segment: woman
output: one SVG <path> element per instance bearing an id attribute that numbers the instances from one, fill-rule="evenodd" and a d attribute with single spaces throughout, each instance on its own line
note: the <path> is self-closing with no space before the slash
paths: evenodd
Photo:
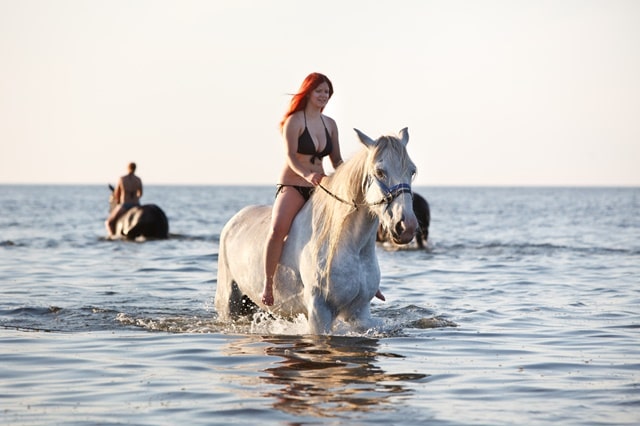
<path id="1" fill-rule="evenodd" d="M 342 163 L 337 126 L 333 119 L 322 113 L 333 93 L 333 85 L 325 75 L 318 73 L 311 73 L 303 81 L 298 92 L 293 95 L 289 106 L 280 124 L 285 143 L 286 161 L 281 173 L 272 212 L 271 224 L 264 253 L 265 263 L 265 281 L 261 301 L 268 306 L 273 305 L 273 280 L 287 234 L 295 217 L 325 175 L 323 167 L 323 158 L 329 156 L 334 170 Z M 381 294 L 376 296 L 384 299 Z"/>
<path id="2" fill-rule="evenodd" d="M 273 305 L 273 279 L 282 251 L 284 241 L 290 229 L 292 221 L 325 175 L 323 167 L 323 157 L 329 156 L 334 168 L 338 167 L 342 162 L 339 144 L 338 131 L 335 121 L 322 113 L 333 93 L 333 85 L 325 75 L 318 73 L 311 73 L 303 81 L 298 92 L 293 95 L 289 106 L 280 124 L 285 144 L 286 161 L 281 173 L 272 212 L 272 219 L 265 249 L 265 280 L 261 302 L 268 306 Z"/>

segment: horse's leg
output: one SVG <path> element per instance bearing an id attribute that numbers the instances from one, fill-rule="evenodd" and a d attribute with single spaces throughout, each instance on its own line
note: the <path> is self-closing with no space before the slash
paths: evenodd
<path id="1" fill-rule="evenodd" d="M 335 318 L 334 314 L 321 295 L 314 295 L 308 304 L 307 315 L 310 332 L 312 334 L 329 334 L 333 325 Z"/>
<path id="2" fill-rule="evenodd" d="M 366 304 L 357 314 L 347 320 L 356 330 L 360 332 L 364 332 L 373 328 L 379 327 L 383 324 L 381 320 L 374 319 L 371 315 L 370 309 L 370 305 Z"/>

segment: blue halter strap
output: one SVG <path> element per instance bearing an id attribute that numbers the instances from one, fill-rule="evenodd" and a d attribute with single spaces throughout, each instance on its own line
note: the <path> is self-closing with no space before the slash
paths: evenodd
<path id="1" fill-rule="evenodd" d="M 382 200 L 375 204 L 381 204 L 385 203 L 389 204 L 396 198 L 400 195 L 404 193 L 412 194 L 411 186 L 406 183 L 402 183 L 395 185 L 390 188 L 383 182 L 377 179 L 376 180 L 382 191 L 384 195 Z"/>
<path id="2" fill-rule="evenodd" d="M 403 193 L 407 193 L 413 196 L 410 184 L 402 183 L 395 185 L 390 188 L 383 182 L 377 179 L 375 179 L 383 193 L 383 198 L 377 202 L 363 205 L 373 206 L 387 203 L 387 209 L 393 200 Z M 351 205 L 357 210 L 359 205 L 354 201 L 350 202 L 343 199 L 334 194 L 323 186 L 321 183 L 319 187 L 328 194 L 340 202 Z M 372 176 L 368 176 L 368 184 L 370 185 L 372 180 Z"/>

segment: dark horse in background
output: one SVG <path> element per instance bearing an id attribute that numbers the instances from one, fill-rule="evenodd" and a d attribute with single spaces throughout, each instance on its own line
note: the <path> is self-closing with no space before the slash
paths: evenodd
<path id="1" fill-rule="evenodd" d="M 418 221 L 418 227 L 416 231 L 415 240 L 419 249 L 424 249 L 427 242 L 429 234 L 430 218 L 430 208 L 426 199 L 420 195 L 414 192 L 413 195 L 413 207 L 415 215 Z M 379 226 L 377 233 L 377 241 L 382 242 L 389 241 L 388 234 L 382 226 Z"/>
<path id="2" fill-rule="evenodd" d="M 116 238 L 124 238 L 128 240 L 134 240 L 139 237 L 146 239 L 167 239 L 169 236 L 169 225 L 167 217 L 162 209 L 153 203 L 132 207 L 119 217 L 116 223 L 115 230 Z M 110 212 L 118 205 L 113 196 L 114 186 L 108 185 L 111 191 L 110 202 Z"/>

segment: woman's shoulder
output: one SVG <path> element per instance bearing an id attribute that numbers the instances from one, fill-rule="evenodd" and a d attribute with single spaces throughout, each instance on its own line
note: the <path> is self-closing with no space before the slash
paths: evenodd
<path id="1" fill-rule="evenodd" d="M 331 117 L 327 115 L 323 114 L 322 115 L 322 116 L 326 123 L 330 123 L 334 125 L 336 124 L 335 120 Z"/>
<path id="2" fill-rule="evenodd" d="M 288 117 L 287 118 L 284 123 L 284 127 L 297 129 L 300 128 L 304 128 L 304 124 L 305 126 L 303 111 L 296 111 Z"/>
<path id="3" fill-rule="evenodd" d="M 322 116 L 326 126 L 331 129 L 333 130 L 337 130 L 337 125 L 334 119 L 329 116 L 323 114 Z"/>
<path id="4" fill-rule="evenodd" d="M 304 122 L 304 111 L 302 110 L 298 110 L 300 111 L 296 111 L 289 116 L 288 119 L 289 120 L 293 122 Z"/>

